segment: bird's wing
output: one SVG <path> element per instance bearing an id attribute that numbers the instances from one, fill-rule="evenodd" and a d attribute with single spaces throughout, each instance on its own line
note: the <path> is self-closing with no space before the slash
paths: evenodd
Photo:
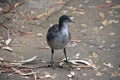
<path id="1" fill-rule="evenodd" d="M 56 24 L 54 25 L 48 30 L 46 38 L 48 39 L 46 40 L 51 40 L 57 36 L 57 34 L 56 34 L 59 30 L 59 24 Z"/>

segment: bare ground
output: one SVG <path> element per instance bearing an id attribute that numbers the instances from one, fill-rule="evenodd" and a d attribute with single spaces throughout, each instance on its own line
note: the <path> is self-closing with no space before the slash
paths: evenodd
<path id="1" fill-rule="evenodd" d="M 46 72 L 54 76 L 55 76 L 55 80 L 120 80 L 120 39 L 119 41 L 120 37 L 119 35 L 120 31 L 120 0 L 50 0 L 52 1 L 46 0 L 24 0 L 26 1 L 18 0 L 14 1 L 8 0 L 5 2 L 1 0 L 0 7 L 4 9 L 8 9 L 9 6 L 7 5 L 8 3 L 12 4 L 17 2 L 24 3 L 7 13 L 0 12 L 0 23 L 2 23 L 6 26 L 10 28 L 14 33 L 9 36 L 13 39 L 12 40 L 11 44 L 9 46 L 13 49 L 13 53 L 6 50 L 0 49 L 0 58 L 4 58 L 5 60 L 13 62 L 15 61 L 19 61 L 28 59 L 34 56 L 37 56 L 37 59 L 45 59 L 50 60 L 50 58 L 51 54 L 50 49 L 47 49 L 48 45 L 47 45 L 45 37 L 46 37 L 46 33 L 51 24 L 58 23 L 58 18 L 63 14 L 72 15 L 70 16 L 74 17 L 75 24 L 69 24 L 69 29 L 72 35 L 72 38 L 76 38 L 81 41 L 79 42 L 70 42 L 68 46 L 67 47 L 67 54 L 70 59 L 74 59 L 75 54 L 80 54 L 79 59 L 81 59 L 92 62 L 99 68 L 97 70 L 84 68 L 79 71 L 76 69 L 71 70 L 75 73 L 74 77 L 70 79 L 67 75 L 72 71 L 65 68 L 60 68 L 56 67 L 56 69 L 48 68 L 43 68 L 37 69 L 37 76 L 45 76 Z M 0 80 L 32 80 L 29 78 L 27 78 L 18 74 L 12 73 L 0 73 Z M 61 61 L 64 57 L 62 50 L 58 50 L 60 51 L 55 51 L 56 53 L 54 56 L 54 60 L 57 61 Z M 1 41 L 7 39 L 6 29 L 2 27 L 0 27 L 0 33 Z M 31 17 L 38 15 L 40 15 L 48 10 L 48 11 L 54 9 L 48 16 L 48 14 L 36 20 L 31 19 Z M 38 62 L 38 63 L 34 64 L 38 66 L 44 65 Z M 47 78 L 42 79 L 45 80 L 52 80 L 54 79 Z M 26 32 L 25 34 L 20 32 L 15 32 L 19 30 L 20 31 Z M 43 35 L 40 37 L 37 35 L 39 34 Z M 31 34 L 26 34 L 26 33 L 30 33 Z M 46 49 L 41 49 L 44 48 Z"/>

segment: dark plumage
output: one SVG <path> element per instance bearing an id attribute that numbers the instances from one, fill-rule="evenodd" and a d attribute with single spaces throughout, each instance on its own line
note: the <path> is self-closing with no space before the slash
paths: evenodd
<path id="1" fill-rule="evenodd" d="M 51 57 L 51 63 L 52 67 L 54 67 L 53 60 L 54 49 L 57 49 L 55 50 L 59 49 L 63 49 L 66 60 L 66 62 L 68 62 L 66 53 L 66 49 L 65 48 L 68 43 L 70 40 L 71 36 L 68 30 L 68 25 L 67 24 L 68 22 L 72 22 L 68 16 L 66 15 L 62 15 L 59 19 L 59 24 L 55 24 L 51 27 L 49 29 L 47 33 L 46 40 L 47 38 L 47 42 L 51 49 L 52 56 Z"/>

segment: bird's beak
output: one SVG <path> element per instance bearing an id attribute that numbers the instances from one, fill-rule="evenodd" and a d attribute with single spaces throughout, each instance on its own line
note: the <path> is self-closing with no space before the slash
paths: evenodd
<path id="1" fill-rule="evenodd" d="M 69 22 L 74 23 L 76 23 L 70 19 L 69 18 Z"/>

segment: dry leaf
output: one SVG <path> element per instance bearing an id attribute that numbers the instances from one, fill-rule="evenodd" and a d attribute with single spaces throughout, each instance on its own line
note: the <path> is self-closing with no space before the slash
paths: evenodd
<path id="1" fill-rule="evenodd" d="M 34 71 L 27 73 L 25 73 L 15 68 L 12 68 L 12 70 L 13 70 L 17 73 L 24 76 L 32 75 L 38 73 L 36 72 L 32 72 Z"/>
<path id="2" fill-rule="evenodd" d="M 106 0 L 106 3 L 112 3 L 112 0 Z"/>
<path id="3" fill-rule="evenodd" d="M 94 27 L 92 30 L 95 32 L 98 32 L 98 27 Z"/>
<path id="4" fill-rule="evenodd" d="M 56 9 L 51 9 L 49 10 L 48 10 L 45 12 L 36 16 L 28 17 L 27 20 L 35 20 L 40 19 L 44 16 L 48 16 Z"/>
<path id="5" fill-rule="evenodd" d="M 74 11 L 78 8 L 71 6 L 70 7 L 66 7 L 69 9 Z"/>
<path id="6" fill-rule="evenodd" d="M 6 46 L 5 47 L 1 47 L 2 49 L 7 50 L 12 52 L 14 50 L 10 47 Z"/>
<path id="7" fill-rule="evenodd" d="M 111 7 L 115 9 L 120 9 L 120 5 L 116 5 L 114 6 Z"/>
<path id="8" fill-rule="evenodd" d="M 88 61 L 90 62 L 83 60 L 70 60 L 68 61 L 75 65 L 79 65 L 77 64 L 82 63 L 92 67 L 92 68 L 96 69 L 96 67 L 93 63 L 92 61 Z"/>
<path id="9" fill-rule="evenodd" d="M 85 12 L 78 12 L 80 13 L 78 14 L 85 15 Z"/>
<path id="10" fill-rule="evenodd" d="M 37 56 L 35 56 L 31 58 L 23 61 L 22 59 L 22 61 L 18 61 L 18 62 L 25 63 L 30 62 L 37 58 Z"/>
<path id="11" fill-rule="evenodd" d="M 117 20 L 109 20 L 109 22 L 110 24 L 115 23 L 119 23 L 119 21 Z"/>
<path id="12" fill-rule="evenodd" d="M 114 36 L 116 34 L 114 32 L 110 32 L 109 34 L 110 36 Z"/>
<path id="13" fill-rule="evenodd" d="M 104 20 L 103 22 L 102 20 L 102 24 L 105 26 L 109 25 L 109 21 L 108 20 Z"/>
<path id="14" fill-rule="evenodd" d="M 81 24 L 82 27 L 87 27 L 87 25 L 85 24 Z"/>
<path id="15" fill-rule="evenodd" d="M 50 78 L 54 80 L 55 79 L 57 74 L 56 73 L 52 75 L 50 75 L 50 72 L 49 74 L 46 70 L 44 73 L 45 73 L 45 77 L 48 78 Z"/>
<path id="16" fill-rule="evenodd" d="M 66 75 L 70 78 L 73 76 L 70 74 Z"/>
<path id="17" fill-rule="evenodd" d="M 102 11 L 100 14 L 99 12 L 99 16 L 103 19 L 105 19 L 105 15 Z"/>
<path id="18" fill-rule="evenodd" d="M 23 3 L 15 3 L 14 8 L 15 8 Z"/>
<path id="19" fill-rule="evenodd" d="M 37 33 L 38 38 L 39 37 L 42 37 L 44 35 L 40 33 Z"/>
<path id="20" fill-rule="evenodd" d="M 96 79 L 90 78 L 90 80 L 94 80 Z"/>
<path id="21" fill-rule="evenodd" d="M 111 73 L 111 77 L 115 77 L 120 76 L 120 73 L 117 71 L 115 71 Z"/>
<path id="22" fill-rule="evenodd" d="M 45 77 L 47 78 L 51 78 L 51 75 L 50 74 L 46 74 Z"/>
<path id="23" fill-rule="evenodd" d="M 62 1 L 55 1 L 56 4 L 59 4 L 64 5 L 66 3 Z"/>
<path id="24" fill-rule="evenodd" d="M 90 0 L 84 0 L 84 3 L 89 3 Z"/>
<path id="25" fill-rule="evenodd" d="M 73 42 L 80 42 L 80 40 L 76 38 L 74 38 L 69 41 Z"/>
<path id="26" fill-rule="evenodd" d="M 98 54 L 95 52 L 93 52 L 92 55 L 94 58 L 98 58 Z"/>
<path id="27" fill-rule="evenodd" d="M 11 43 L 12 39 L 13 38 L 10 38 L 4 42 L 6 43 L 4 44 L 9 45 Z"/>
<path id="28" fill-rule="evenodd" d="M 87 76 L 87 73 L 84 73 L 81 75 L 86 76 Z"/>
<path id="29" fill-rule="evenodd" d="M 70 74 L 66 75 L 70 78 L 71 78 L 75 76 L 75 72 L 73 71 L 71 71 Z"/>
<path id="30" fill-rule="evenodd" d="M 19 12 L 20 15 L 24 17 L 26 17 L 26 16 L 23 12 Z"/>
<path id="31" fill-rule="evenodd" d="M 101 72 L 97 71 L 96 76 L 101 76 L 103 74 Z"/>
<path id="32" fill-rule="evenodd" d="M 108 67 L 113 68 L 113 65 L 110 63 L 104 63 L 102 64 Z"/>

